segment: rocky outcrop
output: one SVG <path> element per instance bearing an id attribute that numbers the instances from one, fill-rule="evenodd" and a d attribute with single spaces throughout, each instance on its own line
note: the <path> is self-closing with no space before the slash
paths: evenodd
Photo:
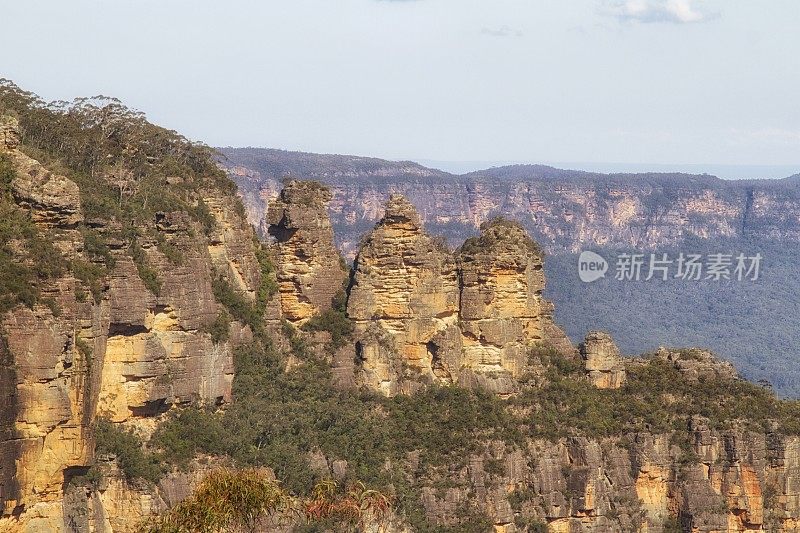
<path id="1" fill-rule="evenodd" d="M 595 387 L 603 389 L 615 389 L 621 387 L 625 381 L 626 374 L 623 362 L 618 348 L 609 334 L 601 331 L 593 331 L 588 333 L 580 348 L 580 352 L 584 362 L 588 379 Z"/>
<path id="2" fill-rule="evenodd" d="M 545 282 L 542 267 L 542 252 L 519 224 L 503 219 L 495 219 L 481 226 L 481 235 L 467 240 L 458 251 L 461 299 L 459 316 L 463 348 L 462 368 L 481 376 L 479 381 L 491 381 L 490 388 L 501 394 L 512 393 L 511 384 L 525 372 L 529 348 L 535 344 L 557 345 L 570 354 L 575 350 L 552 322 L 552 306 L 541 297 Z"/>
<path id="3" fill-rule="evenodd" d="M 333 231 L 327 211 L 327 204 L 332 196 L 327 188 L 315 182 L 291 181 L 283 189 L 278 200 L 271 205 L 268 216 L 269 234 L 276 239 L 279 259 L 277 276 L 281 306 L 285 318 L 291 322 L 300 325 L 314 315 L 330 308 L 332 299 L 337 292 L 341 290 L 347 274 L 333 242 Z"/>
<path id="4" fill-rule="evenodd" d="M 17 149 L 20 143 L 19 132 L 19 125 L 18 120 L 10 116 L 2 115 L 4 116 L 0 116 L 0 148 L 4 151 L 13 151 Z"/>
<path id="5" fill-rule="evenodd" d="M 679 370 L 684 377 L 695 382 L 713 379 L 720 379 L 730 381 L 739 378 L 736 368 L 729 362 L 720 359 L 708 350 L 694 348 L 679 350 L 672 350 L 662 347 L 655 352 L 655 357 L 662 359 Z"/>
<path id="6" fill-rule="evenodd" d="M 346 312 L 356 328 L 359 382 L 386 395 L 412 391 L 426 383 L 460 383 L 466 386 L 481 386 L 501 395 L 512 394 L 526 367 L 529 349 L 536 344 L 554 345 L 571 357 L 576 351 L 552 320 L 552 306 L 541 297 L 544 284 L 541 252 L 522 227 L 510 221 L 496 220 L 483 226 L 481 236 L 467 241 L 457 254 L 452 254 L 443 243 L 432 238 L 423 230 L 419 214 L 403 196 L 393 195 L 387 204 L 384 216 L 364 240 L 356 259 Z"/>
<path id="7" fill-rule="evenodd" d="M 158 280 L 158 295 L 143 282 L 128 241 L 119 238 L 121 227 L 112 220 L 91 220 L 91 229 L 107 241 L 110 267 L 96 283 L 96 294 L 68 267 L 61 277 L 40 284 L 40 303 L 31 308 L 19 306 L 0 316 L 0 395 L 3 407 L 0 417 L 0 530 L 13 532 L 66 531 L 65 510 L 71 505 L 63 492 L 68 480 L 94 464 L 93 422 L 99 416 L 136 428 L 146 435 L 154 427 L 158 416 L 174 405 L 190 403 L 215 405 L 230 401 L 233 372 L 233 346 L 250 339 L 250 329 L 233 320 L 226 335 L 214 340 L 210 328 L 224 310 L 215 298 L 212 280 L 222 278 L 246 300 L 255 301 L 263 274 L 255 254 L 253 231 L 237 210 L 235 197 L 207 190 L 208 229 L 182 211 L 159 213 L 136 243 L 141 252 L 135 257 Z M 65 257 L 93 269 L 82 233 L 87 230 L 77 184 L 49 170 L 19 150 L 19 137 L 14 120 L 4 119 L 0 121 L 0 152 L 11 161 L 16 174 L 10 185 L 17 208 L 25 210 L 45 238 L 52 241 Z M 265 313 L 265 319 L 280 324 L 280 308 L 276 305 Z M 133 508 L 120 501 L 114 512 L 133 512 Z M 105 496 L 95 494 L 90 497 L 116 501 L 113 490 Z M 134 516 L 124 514 L 108 520 L 122 522 Z"/>
<path id="8" fill-rule="evenodd" d="M 349 294 L 347 312 L 356 325 L 357 351 L 363 383 L 389 396 L 400 391 L 410 392 L 411 383 L 439 381 L 452 383 L 459 370 L 459 336 L 457 332 L 459 293 L 455 261 L 447 249 L 424 232 L 417 211 L 401 196 L 392 196 L 387 204 L 384 218 L 365 239 L 354 265 L 353 281 Z"/>

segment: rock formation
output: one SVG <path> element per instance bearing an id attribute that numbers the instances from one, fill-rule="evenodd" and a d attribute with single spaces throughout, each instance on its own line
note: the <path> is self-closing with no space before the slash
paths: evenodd
<path id="1" fill-rule="evenodd" d="M 526 367 L 529 348 L 536 344 L 557 345 L 570 355 L 575 351 L 564 335 L 552 322 L 552 305 L 541 297 L 545 282 L 542 267 L 542 252 L 519 224 L 503 219 L 495 219 L 481 226 L 481 236 L 467 239 L 458 252 L 461 298 L 459 319 L 462 338 L 462 367 L 477 374 L 483 382 L 498 393 L 507 394 L 512 392 L 513 381 L 522 375 Z"/>
<path id="2" fill-rule="evenodd" d="M 455 383 L 483 386 L 503 396 L 512 393 L 527 364 L 528 349 L 536 343 L 555 345 L 570 356 L 575 352 L 565 335 L 552 323 L 552 306 L 541 297 L 544 284 L 541 253 L 522 227 L 513 222 L 497 220 L 483 226 L 481 236 L 467 241 L 455 256 L 443 245 L 423 231 L 418 212 L 403 196 L 393 195 L 387 204 L 384 216 L 364 241 L 356 259 L 347 312 L 356 325 L 358 370 L 362 375 L 362 383 L 387 395 L 411 391 L 423 383 Z"/>
<path id="3" fill-rule="evenodd" d="M 329 186 L 335 198 L 331 205 L 332 221 L 341 249 L 347 255 L 354 254 L 366 225 L 379 221 L 383 205 L 392 193 L 401 193 L 416 206 L 430 232 L 444 232 L 456 242 L 473 235 L 481 224 L 498 215 L 520 221 L 548 253 L 582 250 L 585 243 L 642 248 L 665 248 L 682 243 L 687 236 L 728 239 L 740 237 L 781 240 L 792 243 L 800 242 L 800 205 L 797 201 L 798 180 L 725 180 L 706 175 L 645 173 L 636 175 L 591 173 L 536 165 L 514 165 L 455 175 L 411 163 L 345 156 L 244 148 L 223 150 L 228 174 L 241 188 L 251 222 L 258 227 L 280 188 L 280 180 L 287 174 L 317 180 Z"/>
<path id="4" fill-rule="evenodd" d="M 588 333 L 580 348 L 580 352 L 584 362 L 587 375 L 589 380 L 595 387 L 605 389 L 615 389 L 621 387 L 624 383 L 626 374 L 623 362 L 618 348 L 609 334 L 601 331 L 593 331 Z"/>
<path id="5" fill-rule="evenodd" d="M 113 456 L 94 457 L 93 426 L 98 416 L 148 435 L 166 410 L 186 404 L 217 405 L 230 401 L 234 346 L 253 339 L 252 329 L 278 330 L 283 309 L 295 325 L 326 309 L 346 278 L 333 245 L 325 205 L 331 196 L 324 188 L 308 183 L 290 183 L 274 207 L 271 232 L 277 240 L 279 295 L 265 294 L 262 277 L 268 274 L 234 198 L 223 189 L 205 188 L 181 209 L 158 212 L 136 239 L 136 254 L 118 219 L 89 220 L 76 182 L 45 167 L 21 151 L 15 120 L 0 119 L 0 151 L 16 171 L 8 190 L 15 203 L 58 248 L 71 266 L 55 279 L 37 280 L 41 294 L 37 305 L 18 305 L 0 317 L 0 532 L 97 531 L 111 533 L 133 532 L 142 518 L 175 505 L 218 459 L 205 457 L 186 473 L 172 471 L 156 486 L 138 486 L 125 479 Z M 523 433 L 508 442 L 483 439 L 463 457 L 432 468 L 415 450 L 400 460 L 408 495 L 417 494 L 429 522 L 458 529 L 465 508 L 479 509 L 496 533 L 535 531 L 606 533 L 621 531 L 779 532 L 800 530 L 800 437 L 783 435 L 769 423 L 723 425 L 695 413 L 679 412 L 678 425 L 656 431 L 648 418 L 646 430 L 608 432 L 593 436 L 570 425 L 570 397 L 557 396 L 562 411 L 553 414 L 569 431 L 545 439 L 546 431 Z M 499 219 L 489 223 L 454 254 L 424 230 L 420 215 L 403 196 L 392 196 L 381 221 L 365 239 L 354 266 L 346 313 L 355 324 L 356 363 L 350 356 L 352 381 L 387 395 L 406 394 L 433 383 L 484 387 L 503 398 L 523 388 L 531 403 L 500 402 L 502 408 L 523 411 L 510 430 L 540 407 L 535 383 L 523 381 L 530 360 L 541 346 L 553 347 L 572 369 L 578 355 L 552 320 L 552 306 L 542 298 L 543 281 L 541 252 L 520 225 Z M 741 385 L 733 368 L 703 350 L 660 350 L 653 355 L 656 365 L 693 384 Z M 608 334 L 591 332 L 580 349 L 590 381 L 597 387 L 615 389 L 646 360 L 623 360 Z M 101 261 L 89 253 L 91 231 L 101 235 L 111 259 L 94 287 L 73 266 Z M 342 456 L 316 458 L 322 475 L 349 480 L 360 458 Z M 595 398 L 610 398 L 627 390 L 594 391 L 579 373 L 573 388 L 556 389 L 557 394 L 595 393 Z M 70 483 L 95 464 L 106 476 L 96 487 Z M 240 323 L 220 301 L 227 297 L 231 307 L 264 306 L 256 321 L 241 309 Z M 206 224 L 188 214 L 194 209 L 207 215 Z M 286 368 L 306 364 L 299 356 Z"/>
<path id="6" fill-rule="evenodd" d="M 349 294 L 347 312 L 355 324 L 358 341 L 357 352 L 365 385 L 389 395 L 402 390 L 409 392 L 408 383 L 437 381 L 452 382 L 459 368 L 457 326 L 459 303 L 458 282 L 455 261 L 447 249 L 424 232 L 418 214 L 412 205 L 401 196 L 392 196 L 387 204 L 384 218 L 365 239 L 354 266 L 353 282 Z M 408 380 L 402 378 L 407 373 L 412 373 Z"/>
<path id="7" fill-rule="evenodd" d="M 279 199 L 271 205 L 268 216 L 269 232 L 277 241 L 279 258 L 277 275 L 281 305 L 284 317 L 295 324 L 300 325 L 317 313 L 330 308 L 332 298 L 342 287 L 347 275 L 339 255 L 333 243 L 333 232 L 327 210 L 331 195 L 326 187 L 315 182 L 301 181 L 290 181 L 281 192 Z"/>

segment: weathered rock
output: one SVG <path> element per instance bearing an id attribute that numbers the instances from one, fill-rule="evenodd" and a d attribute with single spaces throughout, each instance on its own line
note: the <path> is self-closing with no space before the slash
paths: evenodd
<path id="1" fill-rule="evenodd" d="M 506 376 L 516 379 L 521 376 L 526 367 L 529 347 L 539 344 L 566 346 L 566 352 L 573 356 L 575 350 L 552 321 L 552 305 L 543 299 L 544 280 L 541 251 L 520 224 L 502 219 L 496 219 L 481 226 L 481 235 L 467 240 L 458 251 L 461 299 L 459 316 L 463 347 L 462 369 L 480 374 L 501 385 L 496 392 L 503 394 L 512 393 L 507 384 L 513 383 Z"/>
<path id="2" fill-rule="evenodd" d="M 40 228 L 70 233 L 61 241 L 63 251 L 75 252 L 75 243 L 81 240 L 74 230 L 77 224 L 83 220 L 78 186 L 71 180 L 48 170 L 37 161 L 29 157 L 19 149 L 19 134 L 17 121 L 9 117 L 0 117 L 0 152 L 10 158 L 17 172 L 10 186 L 17 203 L 29 211 L 32 219 Z"/>
<path id="3" fill-rule="evenodd" d="M 278 200 L 271 205 L 268 217 L 270 234 L 276 239 L 278 247 L 278 270 L 277 274 L 281 306 L 285 319 L 299 325 L 314 315 L 330 308 L 333 297 L 341 289 L 348 275 L 333 242 L 333 232 L 327 210 L 331 195 L 327 188 L 315 182 L 291 181 L 284 187 Z"/>
<path id="4" fill-rule="evenodd" d="M 593 331 L 588 333 L 580 348 L 581 355 L 584 361 L 588 378 L 595 387 L 603 389 L 615 389 L 620 387 L 624 384 L 626 376 L 624 365 L 618 348 L 609 334 L 601 331 Z"/>
<path id="5" fill-rule="evenodd" d="M 502 396 L 513 393 L 526 367 L 529 350 L 535 343 L 553 345 L 569 356 L 575 356 L 575 349 L 552 320 L 552 305 L 541 297 L 544 284 L 540 251 L 521 226 L 512 222 L 498 220 L 484 226 L 481 236 L 467 241 L 455 256 L 423 230 L 419 215 L 405 198 L 396 194 L 389 200 L 383 219 L 364 240 L 355 263 L 347 310 L 349 318 L 355 322 L 357 338 L 357 355 L 362 383 L 389 396 L 398 392 L 409 392 L 427 383 L 460 383 L 464 386 L 479 386 Z"/>
<path id="6" fill-rule="evenodd" d="M 456 265 L 449 251 L 423 231 L 417 211 L 402 196 L 393 196 L 387 204 L 384 218 L 365 239 L 354 266 L 353 280 L 348 299 L 347 314 L 354 321 L 358 340 L 357 354 L 362 364 L 364 384 L 390 395 L 414 387 L 409 384 L 437 381 L 452 382 L 457 374 L 460 348 L 456 331 L 459 299 Z"/>
<path id="7" fill-rule="evenodd" d="M 519 165 L 482 170 L 459 176 L 411 163 L 350 156 L 313 154 L 269 149 L 223 149 L 228 175 L 240 186 L 251 222 L 258 227 L 280 188 L 280 180 L 288 174 L 321 181 L 329 186 L 334 195 L 331 211 L 341 249 L 347 255 L 356 253 L 364 222 L 375 223 L 382 215 L 382 207 L 391 193 L 401 193 L 417 207 L 427 228 L 446 227 L 449 235 L 459 240 L 470 237 L 481 224 L 500 214 L 521 222 L 550 253 L 584 250 L 586 243 L 650 249 L 673 248 L 692 236 L 720 239 L 733 238 L 768 238 L 796 244 L 800 238 L 800 204 L 796 201 L 797 181 L 729 181 L 706 175 L 640 174 L 638 180 L 624 175 L 591 173 L 534 165 Z"/>
<path id="8" fill-rule="evenodd" d="M 11 150 L 16 150 L 19 145 L 19 125 L 17 119 L 12 117 L 3 115 L 4 116 L 0 116 L 0 149 Z"/>
<path id="9" fill-rule="evenodd" d="M 706 379 L 732 380 L 738 378 L 738 374 L 734 366 L 729 362 L 719 359 L 709 351 L 695 348 L 679 350 L 671 350 L 663 347 L 656 350 L 655 357 L 661 358 L 675 366 L 686 378 L 695 381 Z"/>
<path id="10" fill-rule="evenodd" d="M 143 258 L 160 279 L 159 295 L 149 292 L 127 252 L 128 242 L 107 238 L 116 265 L 98 284 L 102 293 L 94 300 L 85 286 L 70 273 L 40 285 L 41 298 L 49 306 L 18 307 L 0 316 L 0 423 L 0 531 L 62 531 L 88 524 L 84 530 L 117 531 L 139 504 L 112 487 L 103 495 L 94 494 L 80 500 L 80 491 L 65 498 L 66 480 L 85 470 L 94 462 L 92 424 L 97 415 L 138 428 L 146 435 L 155 425 L 156 417 L 171 405 L 189 402 L 216 404 L 230 400 L 234 344 L 250 341 L 250 329 L 233 321 L 226 341 L 214 342 L 208 330 L 222 310 L 211 287 L 214 275 L 224 276 L 235 290 L 254 301 L 263 275 L 256 257 L 253 232 L 235 207 L 235 197 L 209 193 L 207 207 L 214 225 L 208 230 L 181 212 L 159 213 L 149 229 L 160 233 L 159 239 L 140 238 Z M 0 124 L 0 151 L 9 156 L 17 174 L 12 184 L 15 201 L 66 256 L 88 262 L 80 229 L 83 219 L 77 185 L 51 172 L 19 151 L 13 123 L 4 120 Z M 92 227 L 109 236 L 121 230 L 112 220 L 92 220 Z M 265 314 L 265 322 L 280 325 L 280 309 L 276 302 Z M 158 248 L 163 241 L 180 253 L 180 261 L 169 260 Z M 142 514 L 152 509 L 142 502 Z"/>
<path id="11" fill-rule="evenodd" d="M 0 444 L 1 465 L 0 484 L 4 516 L 38 506 L 39 511 L 31 515 L 45 522 L 51 509 L 59 513 L 64 470 L 86 464 L 91 460 L 91 439 L 85 424 L 88 417 L 88 374 L 91 360 L 76 347 L 75 334 L 67 317 L 54 317 L 49 308 L 38 305 L 35 309 L 24 308 L 5 317 L 1 326 L 8 339 L 6 360 L 13 365 L 13 370 L 7 366 L 2 385 L 4 420 L 3 440 Z"/>

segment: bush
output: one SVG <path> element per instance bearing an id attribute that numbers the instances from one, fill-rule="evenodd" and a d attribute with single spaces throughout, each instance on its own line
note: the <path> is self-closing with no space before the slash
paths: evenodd
<path id="1" fill-rule="evenodd" d="M 235 290 L 226 279 L 218 275 L 212 282 L 212 289 L 216 300 L 225 307 L 230 316 L 244 324 L 250 325 L 254 332 L 261 331 L 260 317 L 253 305 L 246 297 Z"/>
<path id="2" fill-rule="evenodd" d="M 25 211 L 17 206 L 11 194 L 10 186 L 16 171 L 12 162 L 6 155 L 0 155 L 0 313 L 7 311 L 21 304 L 32 308 L 39 299 L 39 287 L 42 282 L 58 277 L 65 271 L 66 265 L 65 259 L 52 243 L 52 236 L 43 234 L 35 225 Z"/>
<path id="3" fill-rule="evenodd" d="M 83 285 L 88 287 L 93 297 L 95 302 L 99 302 L 101 298 L 104 287 L 104 281 L 107 271 L 105 267 L 97 264 L 90 263 L 80 259 L 74 259 L 71 264 L 71 269 L 74 276 L 83 283 Z"/>
<path id="4" fill-rule="evenodd" d="M 344 312 L 334 309 L 328 309 L 319 314 L 315 315 L 302 326 L 303 330 L 312 332 L 319 331 L 323 331 L 328 332 L 331 336 L 331 342 L 329 348 L 332 350 L 336 350 L 344 346 L 351 338 L 354 328 L 353 324 Z"/>
<path id="5" fill-rule="evenodd" d="M 163 234 L 164 233 L 156 232 L 157 248 L 167 259 L 171 263 L 178 266 L 183 265 L 185 259 L 180 249 L 168 241 Z"/>
<path id="6" fill-rule="evenodd" d="M 247 531 L 254 531 L 259 520 L 277 513 L 291 510 L 294 501 L 281 487 L 263 472 L 256 470 L 229 471 L 223 470 L 208 475 L 190 497 L 184 500 L 164 515 L 151 521 L 143 527 L 143 531 L 149 533 L 182 533 L 228 531 L 235 531 L 243 528 Z"/>
<path id="7" fill-rule="evenodd" d="M 279 290 L 275 278 L 275 267 L 268 251 L 255 237 L 253 243 L 260 270 L 260 284 L 257 292 L 256 305 L 256 313 L 262 318 L 270 299 Z"/>
<path id="8" fill-rule="evenodd" d="M 131 243 L 129 250 L 130 255 L 134 262 L 139 276 L 147 289 L 153 294 L 157 296 L 160 294 L 161 286 L 162 285 L 157 272 L 149 265 L 147 257 L 144 251 L 134 239 Z"/>
<path id="9" fill-rule="evenodd" d="M 139 436 L 131 430 L 126 429 L 103 418 L 96 420 L 95 429 L 95 436 L 96 454 L 112 454 L 116 456 L 117 462 L 122 472 L 129 481 L 142 480 L 155 484 L 161 477 L 163 472 L 158 458 L 144 450 L 143 443 Z"/>
<path id="10" fill-rule="evenodd" d="M 160 424 L 150 441 L 150 445 L 160 451 L 161 458 L 169 464 L 177 464 L 184 467 L 201 451 L 213 455 L 225 455 L 228 451 L 228 442 L 230 436 L 222 421 L 222 417 L 198 408 L 187 408 L 178 412 L 164 422 Z"/>
<path id="11" fill-rule="evenodd" d="M 213 342 L 217 344 L 228 340 L 230 332 L 231 317 L 226 310 L 222 310 L 217 316 L 214 322 L 202 329 L 205 332 L 210 334 Z"/>

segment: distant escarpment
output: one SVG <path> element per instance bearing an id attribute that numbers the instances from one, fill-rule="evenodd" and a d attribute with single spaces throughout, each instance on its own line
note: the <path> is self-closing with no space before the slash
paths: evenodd
<path id="1" fill-rule="evenodd" d="M 411 163 L 349 156 L 323 155 L 250 148 L 224 148 L 222 164 L 239 187 L 250 220 L 262 233 L 266 231 L 268 205 L 277 198 L 281 179 L 288 177 L 319 180 L 329 186 L 333 196 L 330 209 L 338 243 L 347 254 L 354 254 L 360 236 L 381 217 L 382 206 L 392 193 L 402 193 L 418 210 L 427 227 L 456 244 L 475 234 L 480 225 L 498 215 L 518 220 L 548 252 L 575 251 L 586 245 L 648 248 L 679 244 L 689 237 L 774 239 L 800 243 L 800 187 L 796 179 L 726 181 L 707 175 L 669 174 L 598 174 L 531 165 L 494 168 L 457 176 Z"/>

